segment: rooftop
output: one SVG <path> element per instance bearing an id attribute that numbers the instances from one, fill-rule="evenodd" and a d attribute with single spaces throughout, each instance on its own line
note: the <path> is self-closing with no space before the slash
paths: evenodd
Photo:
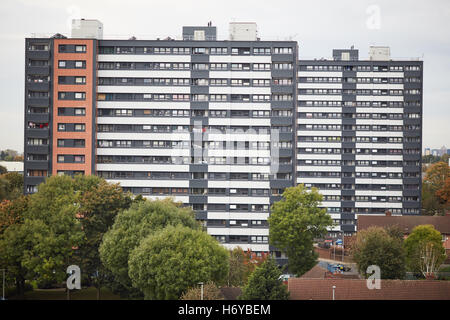
<path id="1" fill-rule="evenodd" d="M 338 300 L 450 300 L 450 281 L 428 280 L 381 280 L 381 289 L 373 289 L 371 290 L 367 288 L 367 280 L 351 279 L 314 279 L 290 278 L 288 281 L 288 288 L 291 300 L 332 300 L 333 292 L 332 286 L 335 286 L 335 299 Z"/>
<path id="2" fill-rule="evenodd" d="M 419 225 L 433 225 L 436 230 L 443 234 L 450 234 L 450 215 L 442 216 L 385 216 L 363 215 L 358 215 L 357 224 L 357 229 L 358 231 L 366 229 L 372 226 L 387 227 L 395 225 L 399 226 L 403 230 L 405 234 L 409 234 L 413 229 L 415 227 Z"/>

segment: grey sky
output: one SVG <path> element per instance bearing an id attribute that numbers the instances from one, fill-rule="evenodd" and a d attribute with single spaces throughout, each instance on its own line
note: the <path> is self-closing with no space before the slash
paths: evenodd
<path id="1" fill-rule="evenodd" d="M 0 149 L 10 148 L 23 152 L 24 82 L 24 38 L 36 34 L 70 33 L 69 25 L 72 18 L 98 19 L 103 22 L 105 38 L 115 35 L 126 37 L 134 35 L 139 39 L 172 36 L 180 36 L 182 25 L 206 25 L 209 20 L 217 27 L 219 39 L 226 39 L 228 35 L 228 22 L 233 21 L 249 21 L 258 23 L 258 31 L 262 40 L 285 40 L 290 37 L 299 42 L 300 58 L 330 57 L 332 48 L 347 48 L 353 45 L 360 50 L 360 57 L 366 58 L 369 45 L 390 45 L 392 58 L 424 57 L 424 110 L 423 147 L 437 148 L 446 144 L 450 149 L 450 0 L 373 1 L 319 0 L 312 1 L 284 0 L 271 1 L 237 0 L 216 1 L 208 0 L 153 0 L 149 1 L 129 0 L 109 0 L 105 1 L 91 0 L 74 1 L 58 0 L 2 0 L 0 12 L 0 39 L 2 43 L 0 53 L 0 90 L 2 98 L 0 104 Z M 380 20 L 376 19 L 378 9 Z"/>

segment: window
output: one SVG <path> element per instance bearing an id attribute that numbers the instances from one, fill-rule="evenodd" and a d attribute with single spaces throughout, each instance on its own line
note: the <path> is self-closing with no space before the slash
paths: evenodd
<path id="1" fill-rule="evenodd" d="M 58 131 L 65 131 L 66 129 L 66 128 L 65 124 L 58 124 Z"/>
<path id="2" fill-rule="evenodd" d="M 86 52 L 86 45 L 76 45 L 75 48 L 75 52 Z"/>
<path id="3" fill-rule="evenodd" d="M 86 112 L 85 108 L 75 108 L 74 111 L 75 115 L 85 115 L 86 113 Z"/>
<path id="4" fill-rule="evenodd" d="M 274 48 L 274 54 L 292 54 L 292 48 L 288 47 L 284 48 Z"/>
<path id="5" fill-rule="evenodd" d="M 253 70 L 270 70 L 270 64 L 268 63 L 254 63 L 253 66 Z"/>
<path id="6" fill-rule="evenodd" d="M 199 48 L 193 48 L 193 53 L 196 54 L 208 54 L 209 50 L 210 49 L 206 48 L 201 47 Z M 202 40 L 204 40 L 203 38 Z"/>
<path id="7" fill-rule="evenodd" d="M 271 49 L 269 48 L 253 48 L 253 54 L 256 55 L 270 55 L 271 53 Z"/>
<path id="8" fill-rule="evenodd" d="M 62 60 L 59 60 L 58 65 L 59 68 L 65 68 L 66 66 L 66 61 Z"/>
<path id="9" fill-rule="evenodd" d="M 75 155 L 74 158 L 74 162 L 77 163 L 84 163 L 85 161 L 85 156 L 83 155 Z"/>
<path id="10" fill-rule="evenodd" d="M 283 70 L 291 70 L 293 67 L 292 63 L 274 63 L 273 66 L 274 64 L 274 69 Z"/>
<path id="11" fill-rule="evenodd" d="M 74 129 L 76 131 L 85 131 L 85 124 L 75 124 Z"/>
<path id="12" fill-rule="evenodd" d="M 75 92 L 74 98 L 77 100 L 84 100 L 86 97 L 86 93 L 84 92 Z"/>
<path id="13" fill-rule="evenodd" d="M 85 61 L 75 61 L 75 68 L 84 68 L 85 66 Z"/>
<path id="14" fill-rule="evenodd" d="M 74 147 L 84 147 L 85 145 L 85 140 L 83 139 L 75 139 L 74 142 Z"/>
<path id="15" fill-rule="evenodd" d="M 176 54 L 190 54 L 190 48 L 173 48 L 173 53 Z"/>
<path id="16" fill-rule="evenodd" d="M 203 30 L 194 30 L 194 40 L 199 41 L 204 41 L 205 39 L 205 31 Z"/>
<path id="17" fill-rule="evenodd" d="M 85 84 L 86 82 L 86 77 L 84 76 L 80 77 L 75 77 L 75 83 L 78 84 Z"/>
<path id="18" fill-rule="evenodd" d="M 227 48 L 211 48 L 210 51 L 211 49 L 211 54 L 227 54 Z"/>

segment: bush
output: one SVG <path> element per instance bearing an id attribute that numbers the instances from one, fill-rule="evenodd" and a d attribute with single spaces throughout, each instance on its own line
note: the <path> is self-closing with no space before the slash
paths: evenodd
<path id="1" fill-rule="evenodd" d="M 16 287 L 7 287 L 9 288 L 5 288 L 5 297 L 8 298 L 13 297 L 17 295 L 17 291 Z M 25 283 L 24 288 L 24 292 L 26 292 L 33 291 L 33 287 L 31 283 Z"/>
<path id="2" fill-rule="evenodd" d="M 209 283 L 204 284 L 203 293 L 203 300 L 223 300 L 224 298 L 222 294 L 220 289 L 212 282 L 207 282 Z M 201 300 L 201 287 L 202 286 L 198 285 L 194 287 L 192 287 L 182 294 L 180 300 Z"/>

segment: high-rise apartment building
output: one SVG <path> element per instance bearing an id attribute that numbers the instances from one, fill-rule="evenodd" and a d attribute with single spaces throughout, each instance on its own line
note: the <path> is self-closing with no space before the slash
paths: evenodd
<path id="1" fill-rule="evenodd" d="M 391 60 L 388 47 L 371 47 L 368 60 L 359 59 L 358 49 L 333 50 L 333 59 L 300 60 L 298 68 L 298 112 L 297 183 L 303 183 L 308 187 L 317 187 L 324 196 L 323 204 L 328 210 L 337 226 L 332 229 L 335 236 L 338 231 L 350 234 L 356 231 L 356 219 L 359 214 L 384 214 L 387 210 L 394 214 L 420 214 L 421 202 L 422 101 L 422 72 L 423 62 L 416 60 Z"/>
<path id="2" fill-rule="evenodd" d="M 109 40 L 85 38 L 26 38 L 27 80 L 25 131 L 25 192 L 31 193 L 46 176 L 60 174 L 95 174 L 112 182 L 119 182 L 124 190 L 152 198 L 172 196 L 177 200 L 192 206 L 199 220 L 205 221 L 208 232 L 228 247 L 238 246 L 258 252 L 269 251 L 267 220 L 271 203 L 279 199 L 283 189 L 295 184 L 295 172 L 296 102 L 297 43 L 292 41 L 217 41 L 215 26 L 202 27 L 183 27 L 183 40 Z M 256 39 L 255 29 L 237 26 L 232 27 L 238 38 Z"/>
<path id="3" fill-rule="evenodd" d="M 256 33 L 256 25 L 235 23 L 230 28 L 230 40 L 218 40 L 216 26 L 184 27 L 181 40 L 102 39 L 103 27 L 97 20 L 75 21 L 71 39 L 58 34 L 49 38 L 26 38 L 25 142 L 24 193 L 31 193 L 50 175 L 95 174 L 111 182 L 119 182 L 125 190 L 151 198 L 173 197 L 194 209 L 198 219 L 204 222 L 208 232 L 229 248 L 238 246 L 258 252 L 269 251 L 267 220 L 272 202 L 279 200 L 284 189 L 299 183 L 318 187 L 325 198 L 323 204 L 339 225 L 330 231 L 354 232 L 357 214 L 379 214 L 389 210 L 394 214 L 418 214 L 420 206 L 420 164 L 422 108 L 422 61 L 394 61 L 386 57 L 390 50 L 373 47 L 371 60 L 359 60 L 357 50 L 335 50 L 332 60 L 298 60 L 298 46 L 296 41 L 260 41 Z"/>

